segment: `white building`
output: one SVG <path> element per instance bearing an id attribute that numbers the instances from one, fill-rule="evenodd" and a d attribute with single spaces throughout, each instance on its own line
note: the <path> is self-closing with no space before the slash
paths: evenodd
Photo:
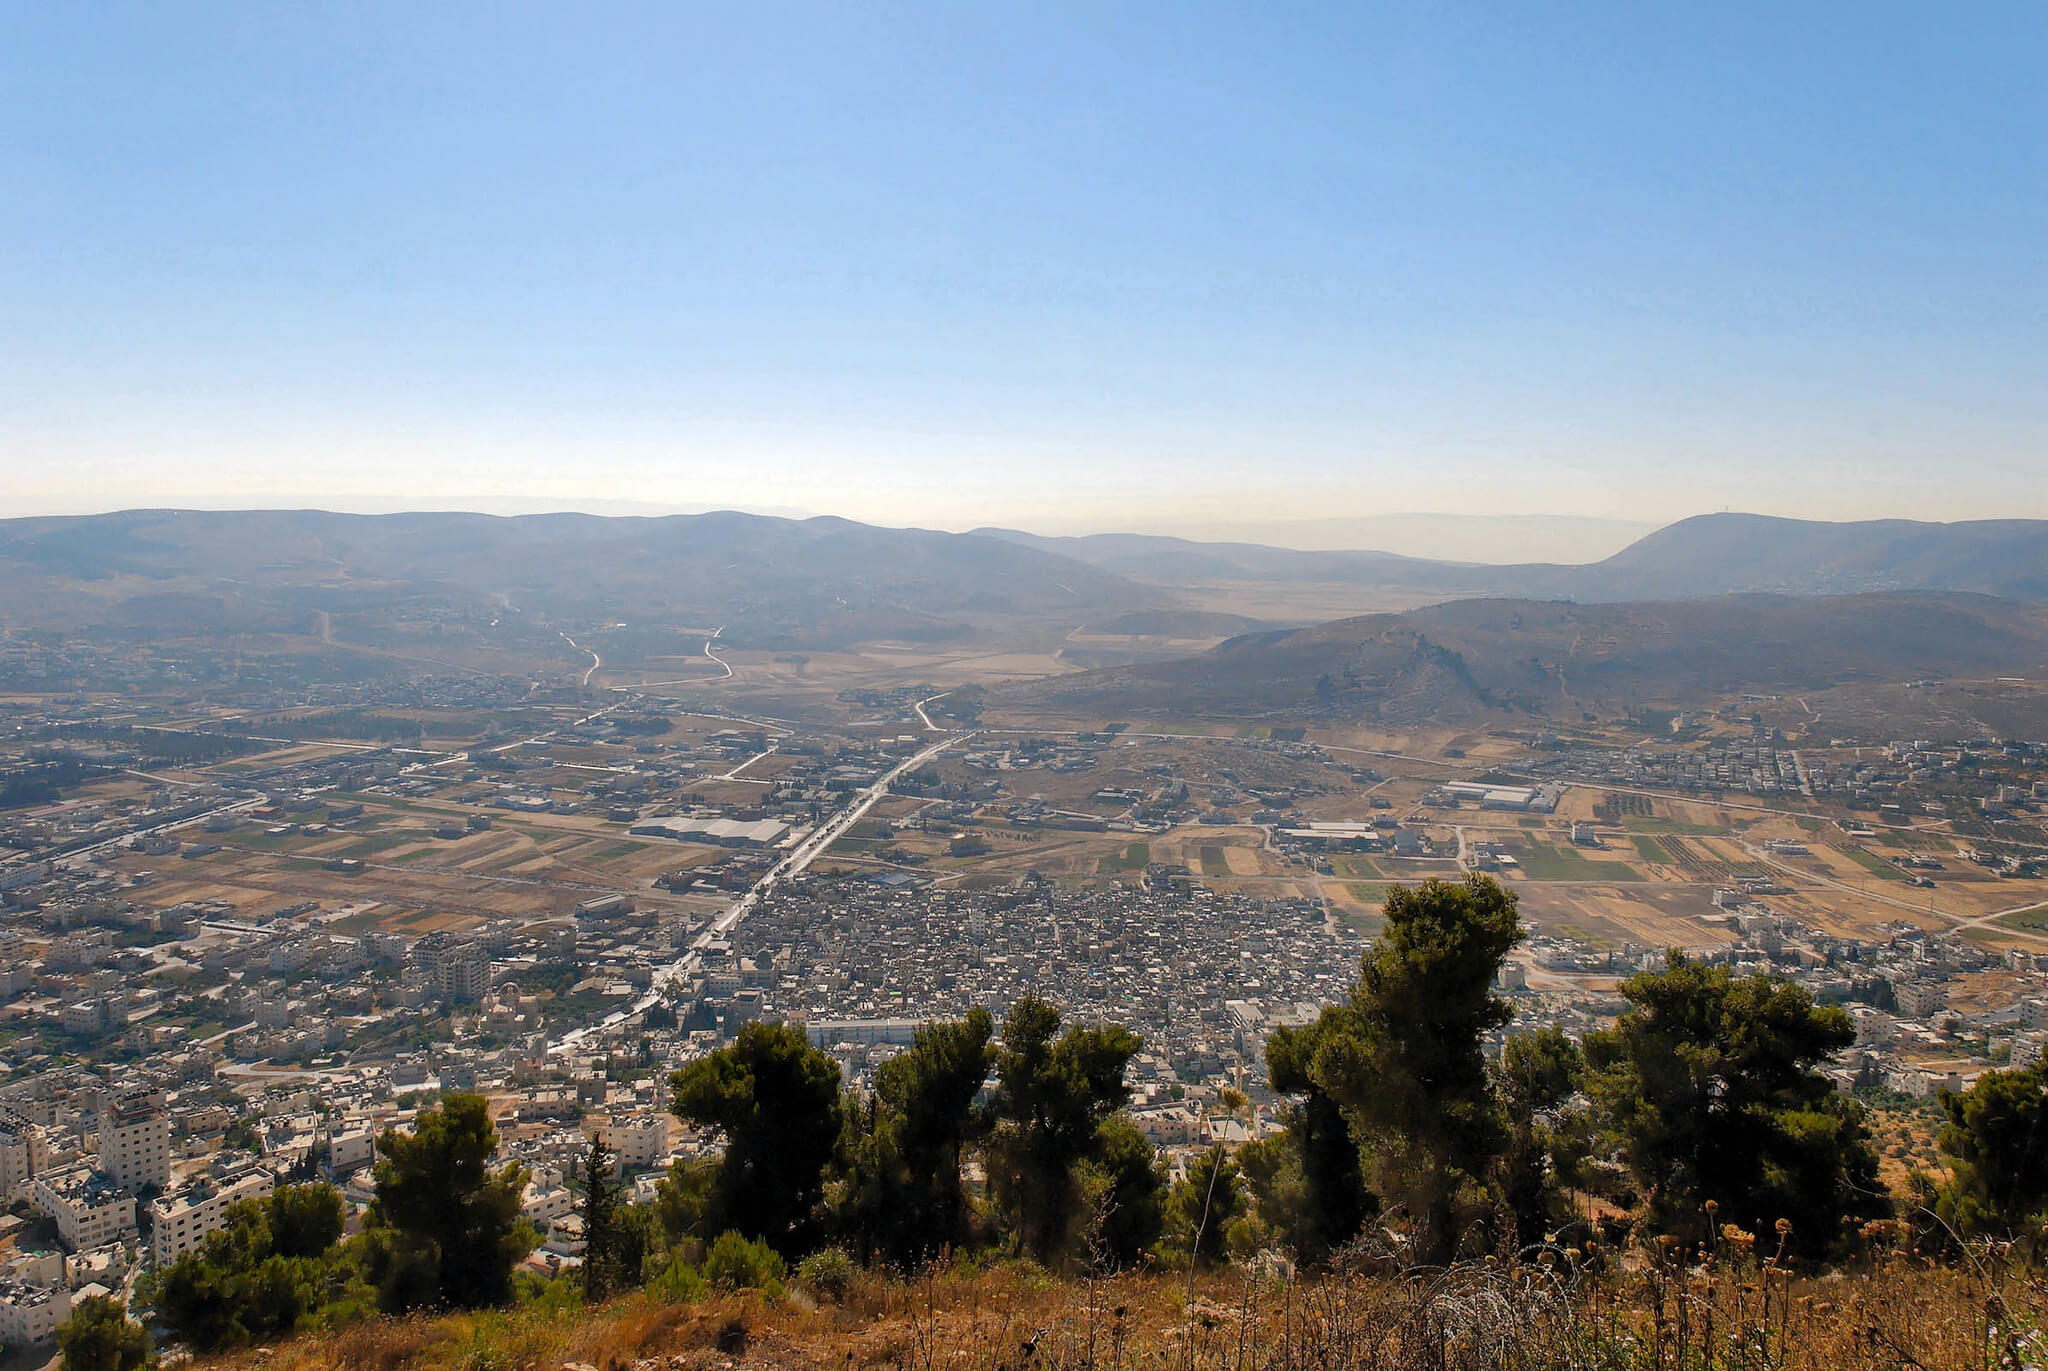
<path id="1" fill-rule="evenodd" d="M 546 1226 L 559 1217 L 572 1213 L 576 1206 L 574 1194 L 563 1186 L 529 1181 L 522 1194 L 521 1216 L 537 1226 Z"/>
<path id="2" fill-rule="evenodd" d="M 374 1161 L 376 1150 L 376 1134 L 367 1128 L 350 1130 L 333 1134 L 329 1140 L 329 1167 L 333 1175 L 346 1175 Z"/>
<path id="3" fill-rule="evenodd" d="M 649 1111 L 648 1113 L 614 1116 L 605 1134 L 605 1140 L 616 1154 L 618 1165 L 622 1168 L 640 1169 L 661 1165 L 668 1157 L 670 1132 L 668 1115 Z"/>
<path id="4" fill-rule="evenodd" d="M 239 1202 L 268 1195 L 275 1187 L 271 1171 L 252 1160 L 230 1162 L 218 1159 L 204 1171 L 153 1201 L 150 1207 L 152 1221 L 151 1258 L 158 1267 L 166 1265 L 184 1253 L 198 1249 L 208 1233 L 222 1228 L 228 1210 Z"/>
<path id="5" fill-rule="evenodd" d="M 1894 985 L 1895 1000 L 1901 1013 L 1914 1019 L 1924 1019 L 1940 1012 L 1947 1005 L 1947 988 L 1942 983 L 1929 980 L 1906 980 Z"/>
<path id="6" fill-rule="evenodd" d="M 10 1111 L 0 1111 L 0 1203 L 9 1202 L 48 1162 L 48 1143 L 42 1128 Z"/>
<path id="7" fill-rule="evenodd" d="M 47 1342 L 54 1339 L 58 1328 L 69 1319 L 71 1308 L 70 1293 L 61 1286 L 46 1288 L 9 1279 L 0 1279 L 0 1342 L 11 1348 Z"/>
<path id="8" fill-rule="evenodd" d="M 479 1001 L 491 987 L 491 962 L 489 953 L 481 944 L 443 932 L 436 932 L 423 937 L 412 949 L 412 962 L 421 984 L 431 994 L 443 1001 Z"/>
<path id="9" fill-rule="evenodd" d="M 100 1171 L 80 1165 L 53 1173 L 38 1174 L 30 1183 L 30 1202 L 37 1210 L 55 1220 L 61 1240 L 74 1253 L 115 1243 L 137 1234 L 135 1196 Z"/>
<path id="10" fill-rule="evenodd" d="M 136 1190 L 144 1186 L 167 1187 L 170 1180 L 170 1123 L 160 1095 L 140 1092 L 116 1098 L 100 1111 L 99 1150 L 101 1167 L 116 1183 Z"/>

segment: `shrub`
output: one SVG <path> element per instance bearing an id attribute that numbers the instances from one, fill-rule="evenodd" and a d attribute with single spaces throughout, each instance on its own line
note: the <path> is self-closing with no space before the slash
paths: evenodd
<path id="1" fill-rule="evenodd" d="M 844 1250 L 834 1247 L 813 1252 L 800 1263 L 796 1273 L 799 1283 L 816 1296 L 837 1301 L 842 1299 L 857 1270 L 854 1262 Z"/>
<path id="2" fill-rule="evenodd" d="M 786 1278 L 787 1268 L 781 1256 L 764 1241 L 747 1239 L 737 1232 L 728 1230 L 715 1239 L 703 1265 L 702 1275 L 711 1285 L 725 1289 L 768 1289 L 779 1284 Z"/>
<path id="3" fill-rule="evenodd" d="M 676 1304 L 693 1303 L 703 1300 L 709 1293 L 710 1287 L 704 1276 L 681 1255 L 675 1255 L 668 1266 L 647 1281 L 644 1287 L 646 1293 L 651 1299 L 664 1303 Z"/>

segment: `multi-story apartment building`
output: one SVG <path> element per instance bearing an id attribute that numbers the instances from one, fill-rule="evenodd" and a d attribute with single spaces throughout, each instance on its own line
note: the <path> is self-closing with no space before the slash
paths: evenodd
<path id="1" fill-rule="evenodd" d="M 144 1091 L 116 1097 L 100 1111 L 99 1150 L 101 1169 L 118 1184 L 135 1190 L 150 1185 L 161 1190 L 170 1183 L 170 1121 L 161 1096 Z"/>
<path id="2" fill-rule="evenodd" d="M 11 1349 L 50 1341 L 69 1318 L 71 1307 L 70 1292 L 60 1285 L 48 1288 L 11 1279 L 0 1279 L 0 1342 Z"/>
<path id="3" fill-rule="evenodd" d="M 74 1252 L 108 1245 L 137 1234 L 135 1196 L 98 1170 L 80 1165 L 57 1172 L 38 1174 L 30 1183 L 30 1200 L 33 1206 L 56 1221 L 61 1241 Z"/>
<path id="4" fill-rule="evenodd" d="M 650 1111 L 645 1113 L 614 1115 L 604 1133 L 605 1142 L 614 1150 L 619 1167 L 633 1169 L 653 1167 L 666 1161 L 669 1149 L 669 1115 Z"/>
<path id="5" fill-rule="evenodd" d="M 228 1210 L 243 1200 L 261 1198 L 274 1190 L 273 1173 L 250 1158 L 234 1161 L 219 1158 L 203 1172 L 154 1200 L 150 1207 L 152 1223 L 151 1258 L 160 1267 L 199 1247 L 206 1235 L 222 1227 Z"/>
<path id="6" fill-rule="evenodd" d="M 47 1164 L 48 1148 L 46 1135 L 40 1127 L 10 1109 L 0 1108 L 0 1204 L 9 1201 Z"/>
<path id="7" fill-rule="evenodd" d="M 478 942 L 437 932 L 424 937 L 413 948 L 412 961 L 421 985 L 431 994 L 443 1001 L 479 1001 L 490 988 L 491 966 L 489 951 Z"/>

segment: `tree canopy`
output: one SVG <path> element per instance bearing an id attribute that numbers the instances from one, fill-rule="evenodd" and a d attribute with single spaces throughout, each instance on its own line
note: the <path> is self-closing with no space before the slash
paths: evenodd
<path id="1" fill-rule="evenodd" d="M 1012 1005 L 1003 1025 L 1002 1046 L 996 1057 L 997 1090 L 990 1106 L 993 1125 L 989 1151 L 989 1180 L 997 1204 L 1023 1251 L 1045 1265 L 1059 1264 L 1070 1253 L 1081 1203 L 1080 1164 L 1096 1154 L 1101 1124 L 1129 1100 L 1125 1069 L 1142 1044 L 1136 1034 L 1120 1026 L 1062 1028 L 1060 1011 L 1042 999 L 1027 995 Z"/>
<path id="2" fill-rule="evenodd" d="M 516 1164 L 490 1169 L 498 1138 L 482 1096 L 461 1093 L 446 1095 L 438 1107 L 420 1112 L 410 1134 L 389 1130 L 378 1138 L 374 1197 L 366 1219 L 369 1273 L 385 1308 L 394 1312 L 424 1307 L 474 1308 L 502 1304 L 510 1297 L 513 1266 L 533 1247 L 534 1235 L 519 1213 L 526 1172 Z"/>
<path id="3" fill-rule="evenodd" d="M 1461 1235 L 1491 1207 L 1486 1175 L 1504 1140 L 1504 1127 L 1484 1057 L 1484 1036 L 1507 1023 L 1512 1011 L 1491 990 L 1508 953 L 1524 938 L 1515 895 L 1488 877 L 1475 875 L 1457 883 L 1433 879 L 1413 888 L 1395 887 L 1384 903 L 1385 926 L 1366 955 L 1349 1005 L 1325 1015 L 1312 1038 L 1297 1043 L 1282 1078 L 1312 1086 L 1338 1104 L 1362 1152 L 1369 1189 L 1405 1211 L 1419 1261 L 1440 1261 L 1454 1254 Z M 1332 1193 L 1341 1195 L 1345 1180 L 1332 1174 Z"/>
<path id="4" fill-rule="evenodd" d="M 2048 1204 L 2048 1062 L 2038 1062 L 2025 1070 L 1987 1072 L 1966 1092 L 1948 1094 L 1942 1101 L 1946 1118 L 1938 1146 L 1951 1159 L 1951 1177 L 1937 1200 L 1937 1213 L 1960 1233 L 2011 1236 L 2040 1230 Z"/>
<path id="5" fill-rule="evenodd" d="M 89 1296 L 76 1303 L 67 1322 L 58 1331 L 61 1371 L 139 1371 L 149 1359 L 148 1332 L 130 1319 L 120 1301 L 108 1296 Z"/>
<path id="6" fill-rule="evenodd" d="M 1808 1256 L 1824 1254 L 1851 1228 L 1889 1211 L 1861 1109 L 1843 1098 L 1817 1066 L 1854 1040 L 1854 1030 L 1841 1008 L 1815 1005 L 1808 992 L 1774 977 L 1736 977 L 1728 968 L 1701 964 L 1673 951 L 1663 969 L 1638 973 L 1620 987 L 1628 1006 L 1613 1027 L 1587 1036 L 1588 1087 L 1619 1155 L 1640 1190 L 1653 1229 L 1696 1241 L 1708 1234 L 1708 1201 L 1716 1203 L 1720 1220 L 1754 1232 L 1771 1231 L 1781 1219 L 1791 1222 L 1795 1248 Z"/>
<path id="7" fill-rule="evenodd" d="M 752 1021 L 742 1027 L 734 1043 L 688 1065 L 672 1075 L 673 1110 L 681 1120 L 722 1131 L 726 1142 L 703 1220 L 711 1234 L 731 1230 L 766 1241 L 786 1256 L 799 1255 L 816 1232 L 827 1167 L 833 1159 L 841 1130 L 838 1063 L 809 1045 L 801 1027 Z"/>

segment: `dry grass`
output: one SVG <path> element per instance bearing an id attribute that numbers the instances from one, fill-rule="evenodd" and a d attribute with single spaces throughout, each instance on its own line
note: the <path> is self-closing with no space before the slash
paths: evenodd
<path id="1" fill-rule="evenodd" d="M 1534 1263 L 1475 1262 L 1429 1273 L 1377 1274 L 1366 1261 L 1351 1273 L 1303 1281 L 1239 1271 L 1197 1278 L 1162 1273 L 1059 1282 L 1028 1269 L 934 1271 L 909 1280 L 859 1277 L 840 1302 L 729 1293 L 695 1304 L 667 1304 L 636 1295 L 587 1312 L 526 1310 L 366 1323 L 221 1360 L 221 1371 L 540 1371 L 581 1364 L 599 1371 L 690 1371 L 743 1365 L 800 1368 L 1011 1368 L 1226 1371 L 1354 1367 L 1409 1371 L 1665 1371 L 1837 1371 L 1838 1367 L 1974 1371 L 2048 1363 L 2041 1273 L 1983 1252 L 1952 1266 L 1892 1253 L 1857 1271 L 1809 1277 L 1749 1256 L 1741 1243 L 1692 1263 L 1655 1247 L 1602 1270 L 1599 1257 L 1552 1252 Z"/>

